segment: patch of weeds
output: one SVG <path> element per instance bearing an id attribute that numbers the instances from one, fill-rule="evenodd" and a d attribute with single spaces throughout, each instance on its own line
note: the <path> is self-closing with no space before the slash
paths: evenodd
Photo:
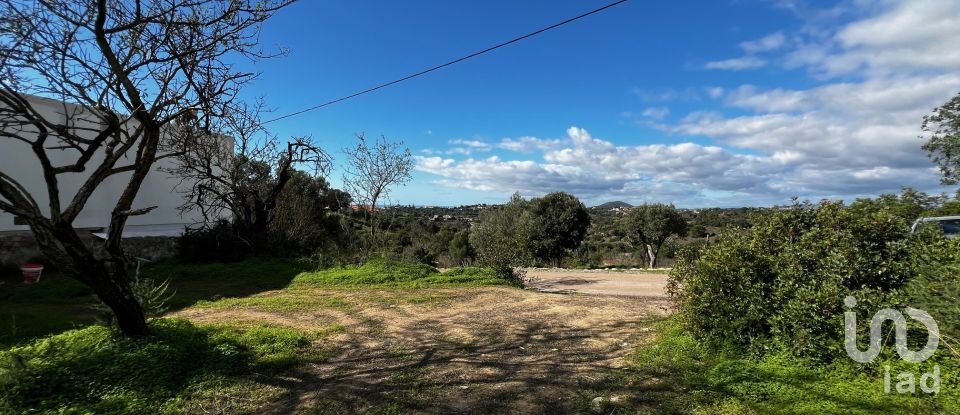
<path id="1" fill-rule="evenodd" d="M 882 378 L 876 371 L 857 368 L 845 361 L 823 364 L 781 353 L 772 353 L 759 357 L 746 356 L 710 349 L 685 333 L 673 319 L 658 324 L 658 337 L 653 343 L 640 347 L 631 356 L 632 367 L 628 377 L 616 382 L 639 391 L 640 403 L 652 405 L 651 413 L 682 414 L 861 414 L 884 413 L 902 414 L 925 413 L 958 413 L 957 389 L 945 386 L 950 379 L 944 379 L 945 384 L 938 396 L 889 394 L 884 393 Z M 926 367 L 894 362 L 894 373 L 908 369 L 918 374 Z M 938 363 L 943 367 L 957 368 L 957 360 L 940 356 Z"/>
<path id="2" fill-rule="evenodd" d="M 163 408 L 163 412 L 186 414 L 256 414 L 265 405 L 282 397 L 286 390 L 276 386 L 262 383 L 247 379 L 230 379 L 223 377 L 215 377 L 192 385 L 181 396 L 166 403 Z"/>
<path id="3" fill-rule="evenodd" d="M 317 330 L 315 333 L 318 338 L 323 338 L 333 336 L 339 334 L 345 333 L 347 329 L 344 325 L 337 323 L 324 328 Z"/>
<path id="4" fill-rule="evenodd" d="M 393 389 L 390 395 L 390 402 L 375 408 L 373 412 L 384 409 L 404 409 L 400 413 L 408 413 L 412 409 L 421 408 L 431 403 L 432 388 L 425 378 L 425 368 L 413 366 L 399 369 L 393 372 L 390 377 L 389 382 Z"/>
<path id="5" fill-rule="evenodd" d="M 298 352 L 310 345 L 310 340 L 307 335 L 297 330 L 285 327 L 257 326 L 244 330 L 225 328 L 214 333 L 212 337 L 214 341 L 222 339 L 235 339 L 249 350 L 253 358 L 253 365 L 255 369 L 277 370 L 292 366 L 298 361 Z"/>
<path id="6" fill-rule="evenodd" d="M 373 318 L 365 317 L 361 317 L 360 321 L 362 325 L 367 327 L 367 332 L 371 337 L 378 338 L 384 338 L 386 335 L 386 328 L 385 323 L 381 321 Z"/>
<path id="7" fill-rule="evenodd" d="M 452 299 L 452 295 L 441 293 L 425 293 L 423 294 L 412 294 L 402 297 L 402 299 L 405 303 L 412 304 L 422 304 L 445 303 Z"/>
<path id="8" fill-rule="evenodd" d="M 85 326 L 95 321 L 95 317 L 86 304 L 75 305 L 25 304 L 1 304 L 0 309 L 0 347 L 13 345 L 52 333 L 60 332 Z"/>
<path id="9" fill-rule="evenodd" d="M 234 298 L 226 298 L 213 301 L 200 301 L 195 304 L 196 308 L 217 309 L 231 309 L 248 308 L 272 312 L 292 312 L 320 308 L 327 308 L 344 309 L 349 307 L 350 303 L 341 298 L 330 296 L 307 295 L 288 291 L 261 296 Z"/>
<path id="10" fill-rule="evenodd" d="M 94 301 L 92 289 L 74 279 L 55 274 L 47 275 L 46 272 L 37 284 L 23 284 L 16 280 L 5 285 L 3 290 L 0 290 L 0 303 L 11 304 L 33 304 L 40 303 L 53 304 L 74 303 L 79 299 Z"/>
<path id="11" fill-rule="evenodd" d="M 338 286 L 367 286 L 372 285 L 397 288 L 420 288 L 449 285 L 456 286 L 476 286 L 511 285 L 508 281 L 498 277 L 492 270 L 481 268 L 455 268 L 443 273 L 428 265 L 378 262 L 371 262 L 358 266 L 347 266 L 300 274 L 293 281 L 293 285 Z"/>
<path id="12" fill-rule="evenodd" d="M 94 326 L 70 331 L 0 352 L 0 413 L 91 413 L 136 414 L 164 412 L 181 412 L 174 407 L 219 392 L 207 390 L 211 385 L 239 396 L 241 390 L 251 390 L 251 384 L 231 386 L 233 382 L 243 382 L 252 371 L 279 369 L 295 363 L 299 352 L 309 345 L 308 335 L 291 329 L 261 326 L 244 329 L 216 326 L 197 326 L 185 320 L 171 319 L 157 319 L 150 323 L 152 336 L 142 339 L 121 338 L 105 326 Z"/>

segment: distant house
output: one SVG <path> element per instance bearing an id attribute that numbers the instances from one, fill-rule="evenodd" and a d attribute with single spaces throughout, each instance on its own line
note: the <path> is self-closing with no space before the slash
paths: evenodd
<path id="1" fill-rule="evenodd" d="M 379 210 L 369 205 L 359 204 L 351 204 L 350 207 L 351 211 L 356 212 L 364 212 L 373 213 Z"/>
<path id="2" fill-rule="evenodd" d="M 180 236 L 187 226 L 202 222 L 202 216 L 196 212 L 181 213 L 179 209 L 184 203 L 183 189 L 188 189 L 190 184 L 161 170 L 175 162 L 171 159 L 161 159 L 155 163 L 154 168 L 144 181 L 134 202 L 134 207 L 157 207 L 147 214 L 129 217 L 123 237 L 159 236 Z M 0 138 L 0 170 L 24 186 L 44 212 L 48 209 L 48 197 L 41 167 L 37 158 L 26 143 L 11 138 Z M 99 186 L 74 222 L 74 228 L 97 232 L 108 226 L 113 207 L 129 179 L 131 173 L 120 173 L 109 178 Z M 60 123 L 65 123 L 83 112 L 83 107 L 45 98 L 27 96 L 28 101 L 42 116 Z M 28 234 L 29 228 L 23 221 L 6 212 L 0 211 L 0 237 Z M 71 197 L 88 176 L 90 172 L 65 173 L 59 176 L 60 195 L 62 199 Z M 53 165 L 63 165 L 78 160 L 78 151 L 69 148 L 59 147 L 52 144 L 45 150 Z M 104 154 L 99 151 L 87 166 L 96 166 Z M 128 160 L 135 158 L 135 148 L 129 152 Z M 92 130 L 83 132 L 93 136 L 96 132 Z"/>

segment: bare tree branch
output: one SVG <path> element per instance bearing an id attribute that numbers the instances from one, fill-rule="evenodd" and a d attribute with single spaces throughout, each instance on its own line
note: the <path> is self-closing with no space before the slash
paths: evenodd
<path id="1" fill-rule="evenodd" d="M 411 180 L 411 173 L 413 165 L 412 156 L 409 149 L 401 150 L 403 142 L 389 142 L 382 135 L 371 147 L 367 142 L 363 134 L 357 134 L 358 144 L 353 148 L 344 149 L 347 156 L 347 170 L 343 178 L 346 188 L 367 212 L 370 220 L 370 240 L 368 244 L 371 249 L 376 243 L 377 217 L 376 213 L 378 202 L 383 198 L 388 198 L 391 186 L 404 185 Z"/>
<path id="2" fill-rule="evenodd" d="M 122 331 L 132 336 L 146 333 L 142 311 L 131 293 L 124 266 L 125 257 L 120 241 L 129 216 L 146 214 L 153 208 L 138 208 L 133 205 L 140 187 L 176 131 L 186 131 L 185 115 L 210 125 L 224 114 L 224 109 L 234 107 L 240 89 L 257 75 L 236 70 L 232 62 L 239 57 L 255 60 L 277 54 L 264 52 L 258 45 L 260 24 L 293 0 L 148 0 L 126 1 L 88 0 L 0 0 L 0 141 L 33 155 L 42 172 L 44 189 L 26 188 L 17 181 L 16 172 L 0 169 L 0 210 L 26 218 L 43 251 L 88 285 L 116 312 Z M 111 215 L 105 246 L 108 258 L 98 258 L 80 239 L 72 224 L 95 192 L 109 178 L 118 176 L 124 183 Z M 191 143 L 218 142 L 215 136 L 195 130 Z M 46 195 L 47 205 L 42 209 L 34 198 L 38 191 Z M 77 189 L 66 189 L 61 183 L 79 182 Z M 55 164 L 66 157 L 67 163 Z"/>

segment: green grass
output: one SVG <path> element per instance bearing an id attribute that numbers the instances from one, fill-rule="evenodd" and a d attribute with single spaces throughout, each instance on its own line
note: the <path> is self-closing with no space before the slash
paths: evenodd
<path id="1" fill-rule="evenodd" d="M 47 335 L 89 325 L 96 321 L 96 313 L 92 308 L 99 302 L 88 287 L 73 279 L 54 273 L 44 275 L 39 283 L 30 285 L 22 284 L 16 276 L 8 275 L 0 289 L 0 347 L 11 346 Z M 189 264 L 157 263 L 143 268 L 141 276 L 159 281 L 170 280 L 169 290 L 176 293 L 167 304 L 171 310 L 178 310 L 203 301 L 209 301 L 227 297 L 244 297 L 263 291 L 285 288 L 295 276 L 307 268 L 295 260 L 281 259 L 252 259 L 242 262 L 223 264 Z"/>
<path id="2" fill-rule="evenodd" d="M 95 413 L 128 414 L 141 413 L 254 412 L 290 392 L 272 377 L 300 363 L 324 361 L 327 351 L 312 342 L 347 330 L 341 325 L 320 326 L 308 331 L 288 327 L 268 326 L 249 321 L 233 321 L 212 325 L 195 325 L 185 320 L 161 319 L 152 321 L 150 338 L 134 340 L 119 337 L 109 328 L 99 325 L 77 328 L 92 322 L 92 315 L 82 315 L 95 300 L 89 290 L 69 278 L 53 277 L 31 286 L 13 284 L 3 294 L 0 312 L 9 312 L 15 322 L 0 340 L 19 345 L 0 351 L 0 413 L 77 414 Z M 410 288 L 509 285 L 492 271 L 478 268 L 460 268 L 441 273 L 430 266 L 377 263 L 307 273 L 297 262 L 257 260 L 231 264 L 180 265 L 159 263 L 144 269 L 142 276 L 167 281 L 176 292 L 172 309 L 185 307 L 258 310 L 281 313 L 298 312 L 321 308 L 353 309 L 352 291 L 373 288 L 369 302 L 386 306 L 399 302 L 428 303 L 448 300 L 445 293 L 417 293 Z M 400 373 L 394 381 L 415 386 L 416 375 Z M 371 332 L 384 330 L 381 322 L 370 320 Z M 30 339 L 65 330 L 70 330 L 35 340 Z M 254 295 L 267 289 L 279 291 Z"/>
<path id="3" fill-rule="evenodd" d="M 482 268 L 454 268 L 442 273 L 430 266 L 421 264 L 401 264 L 372 262 L 359 266 L 353 266 L 341 267 L 318 271 L 301 273 L 293 280 L 292 287 L 303 286 L 376 286 L 386 288 L 420 288 L 442 286 L 476 286 L 511 285 L 508 281 L 498 277 L 493 270 Z"/>
<path id="4" fill-rule="evenodd" d="M 346 308 L 350 305 L 341 299 L 300 289 L 307 288 L 325 288 L 348 289 L 376 287 L 386 289 L 413 289 L 433 287 L 511 285 L 487 268 L 455 268 L 442 273 L 427 265 L 409 264 L 375 263 L 310 272 L 305 264 L 292 259 L 251 259 L 234 263 L 189 264 L 165 263 L 150 264 L 142 269 L 142 277 L 160 281 L 169 280 L 169 291 L 176 294 L 166 303 L 171 311 L 193 306 L 208 308 L 236 308 L 247 307 L 268 311 L 286 312 L 311 308 Z M 45 275 L 39 284 L 25 285 L 8 275 L 0 293 L 0 347 L 15 345 L 47 335 L 95 323 L 96 314 L 91 307 L 99 302 L 90 289 L 75 280 L 55 274 Z M 281 296 L 256 296 L 257 293 L 285 289 Z M 428 296 L 420 299 L 425 302 L 436 300 Z"/>
<path id="5" fill-rule="evenodd" d="M 0 413 L 78 414 L 89 413 L 131 414 L 150 413 L 182 413 L 189 408 L 225 404 L 224 396 L 243 397 L 227 401 L 233 407 L 257 397 L 266 401 L 276 398 L 278 389 L 268 384 L 261 384 L 250 374 L 276 372 L 299 362 L 314 336 L 288 328 L 261 325 L 243 328 L 223 326 L 197 326 L 184 320 L 162 319 L 151 322 L 152 337 L 134 340 L 121 338 L 104 326 L 93 326 L 52 336 L 27 345 L 0 352 Z"/>
<path id="6" fill-rule="evenodd" d="M 94 321 L 94 313 L 91 307 L 96 301 L 90 289 L 75 280 L 54 274 L 43 276 L 39 284 L 23 285 L 18 278 L 9 278 L 2 280 L 6 283 L 0 286 L 0 347 L 12 345 L 18 342 L 87 325 Z"/>
<path id="7" fill-rule="evenodd" d="M 157 281 L 170 280 L 170 290 L 177 292 L 168 304 L 173 310 L 188 307 L 198 302 L 230 297 L 243 297 L 265 291 L 275 290 L 284 288 L 300 273 L 308 269 L 307 266 L 292 259 L 251 259 L 234 263 L 189 264 L 161 263 L 151 265 L 142 271 L 143 276 Z"/>
<path id="8" fill-rule="evenodd" d="M 272 312 L 289 312 L 306 311 L 312 309 L 335 308 L 348 308 L 351 304 L 344 299 L 333 296 L 325 296 L 311 292 L 299 292 L 295 290 L 286 290 L 280 295 L 258 296 L 220 299 L 213 301 L 201 301 L 195 304 L 197 308 L 220 309 L 237 309 L 241 308 Z"/>
<path id="9" fill-rule="evenodd" d="M 939 360 L 919 366 L 900 361 L 890 362 L 894 385 L 897 372 L 912 371 L 918 377 L 935 363 L 941 366 L 942 385 L 940 394 L 936 396 L 919 393 L 915 395 L 888 394 L 884 392 L 882 367 L 864 368 L 843 360 L 826 365 L 773 352 L 763 357 L 744 357 L 710 350 L 689 336 L 672 319 L 659 324 L 658 338 L 654 343 L 638 348 L 630 358 L 633 368 L 628 375 L 613 381 L 616 385 L 644 389 L 643 399 L 656 407 L 655 413 L 684 414 L 838 414 L 848 415 L 884 413 L 896 414 L 939 413 L 949 414 L 960 413 L 960 395 L 956 376 L 960 371 L 957 359 L 940 355 Z"/>

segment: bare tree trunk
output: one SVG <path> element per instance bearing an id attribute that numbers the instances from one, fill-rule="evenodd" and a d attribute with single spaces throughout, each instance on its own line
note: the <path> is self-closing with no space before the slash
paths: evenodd
<path id="1" fill-rule="evenodd" d="M 42 252 L 52 261 L 62 268 L 67 274 L 92 288 L 97 297 L 114 312 L 119 330 L 128 337 L 142 337 L 150 333 L 145 318 L 145 314 L 139 301 L 134 294 L 129 283 L 125 258 L 111 253 L 109 259 L 98 259 L 70 225 L 60 225 L 53 229 L 35 225 L 33 231 Z"/>
<path id="2" fill-rule="evenodd" d="M 646 244 L 647 255 L 649 260 L 648 268 L 655 268 L 657 260 L 658 249 L 655 251 L 652 244 Z"/>
<path id="3" fill-rule="evenodd" d="M 97 283 L 93 285 L 94 290 L 98 297 L 114 312 L 119 330 L 129 337 L 143 337 L 149 333 L 144 312 L 141 305 L 134 294 L 129 283 L 118 283 L 118 281 L 130 281 L 126 270 L 125 263 L 119 263 L 113 262 L 112 266 L 100 267 L 107 273 L 96 279 Z"/>

